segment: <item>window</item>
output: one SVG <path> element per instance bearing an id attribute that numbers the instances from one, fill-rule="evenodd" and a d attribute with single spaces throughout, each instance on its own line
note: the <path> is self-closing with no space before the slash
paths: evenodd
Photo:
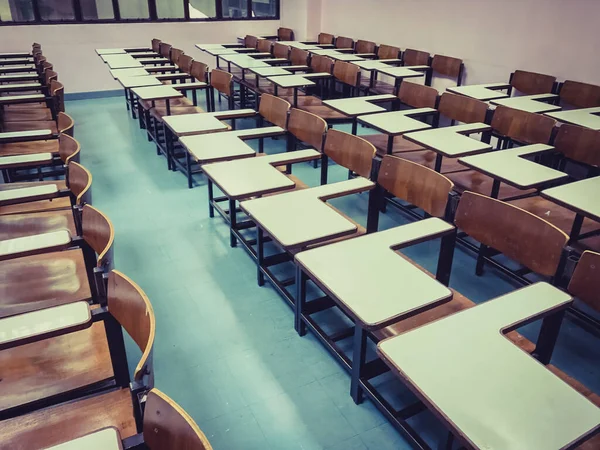
<path id="1" fill-rule="evenodd" d="M 90 23 L 99 22 L 106 23 L 123 21 L 130 22 L 174 21 L 233 20 L 252 20 L 279 19 L 280 0 L 0 0 L 0 25 L 23 24 L 33 23 L 38 24 L 70 22 L 75 23 Z"/>

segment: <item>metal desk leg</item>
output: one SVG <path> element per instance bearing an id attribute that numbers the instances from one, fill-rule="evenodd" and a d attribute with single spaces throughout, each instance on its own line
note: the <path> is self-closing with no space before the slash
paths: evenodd
<path id="1" fill-rule="evenodd" d="M 365 365 L 366 355 L 367 334 L 363 328 L 357 323 L 355 323 L 353 346 L 352 371 L 351 374 L 351 397 L 356 404 L 361 404 L 363 397 L 363 392 L 360 384 L 360 380 L 363 366 Z"/>
<path id="2" fill-rule="evenodd" d="M 166 99 L 166 112 L 168 117 L 171 113 L 170 104 L 170 100 L 168 99 Z"/>
<path id="3" fill-rule="evenodd" d="M 256 229 L 257 231 L 257 238 L 256 242 L 257 248 L 257 282 L 258 286 L 264 286 L 265 282 L 264 275 L 262 271 L 262 265 L 264 261 L 264 233 L 261 227 L 257 225 Z"/>
<path id="4" fill-rule="evenodd" d="M 357 134 L 357 128 L 358 126 L 357 117 L 354 117 L 352 123 L 352 134 L 355 135 Z"/>
<path id="5" fill-rule="evenodd" d="M 583 224 L 584 216 L 580 214 L 577 214 L 574 220 L 570 234 L 570 240 L 575 242 L 578 238 L 580 234 L 582 225 Z"/>
<path id="6" fill-rule="evenodd" d="M 214 205 L 213 207 L 214 196 L 213 185 L 212 180 L 208 179 L 208 190 L 209 210 L 209 216 L 210 218 L 214 218 Z"/>
<path id="7" fill-rule="evenodd" d="M 230 228 L 230 246 L 234 249 L 237 245 L 237 239 L 235 235 L 234 230 L 236 230 L 237 226 L 236 200 L 232 199 L 229 199 L 229 206 Z"/>
<path id="8" fill-rule="evenodd" d="M 563 310 L 546 317 L 543 321 L 539 334 L 535 350 L 534 351 L 533 356 L 543 364 L 546 365 L 550 363 L 552 355 L 559 333 L 562 322 L 566 311 Z"/>
<path id="9" fill-rule="evenodd" d="M 437 154 L 436 157 L 435 165 L 434 170 L 439 173 L 441 172 L 442 161 L 442 157 L 443 158 L 441 154 Z"/>
<path id="10" fill-rule="evenodd" d="M 492 198 L 497 199 L 499 195 L 500 184 L 501 184 L 500 180 L 494 179 L 492 188 L 490 196 Z"/>
<path id="11" fill-rule="evenodd" d="M 297 108 L 298 104 L 298 89 L 296 86 L 294 89 L 294 107 Z"/>
<path id="12" fill-rule="evenodd" d="M 390 155 L 391 155 L 393 151 L 393 147 L 394 141 L 395 136 L 391 135 L 388 135 L 387 146 L 387 154 Z"/>
<path id="13" fill-rule="evenodd" d="M 302 318 L 303 311 L 306 299 L 306 289 L 307 277 L 303 270 L 302 270 L 300 266 L 297 266 L 296 271 L 296 290 L 295 313 L 295 322 L 294 320 L 295 329 L 300 336 L 304 336 L 306 333 L 306 325 Z"/>

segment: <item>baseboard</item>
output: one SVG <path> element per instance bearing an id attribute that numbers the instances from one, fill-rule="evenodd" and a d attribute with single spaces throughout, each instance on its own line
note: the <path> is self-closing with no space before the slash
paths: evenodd
<path id="1" fill-rule="evenodd" d="M 65 100 L 69 101 L 74 100 L 84 100 L 105 98 L 123 96 L 123 89 L 119 90 L 115 90 L 97 91 L 74 93 L 65 93 Z"/>

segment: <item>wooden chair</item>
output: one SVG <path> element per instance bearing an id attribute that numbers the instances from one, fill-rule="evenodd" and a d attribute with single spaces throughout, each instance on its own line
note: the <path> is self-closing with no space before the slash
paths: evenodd
<path id="1" fill-rule="evenodd" d="M 437 90 L 433 88 L 408 81 L 404 81 L 401 85 L 397 95 L 400 103 L 400 109 L 409 108 L 436 108 L 439 99 Z M 396 136 L 393 142 L 393 154 L 416 151 L 425 150 L 418 145 L 406 140 L 401 136 Z M 378 156 L 382 156 L 387 153 L 387 147 L 388 139 L 387 135 L 381 134 L 363 135 L 362 137 L 370 142 L 376 147 Z"/>
<path id="2" fill-rule="evenodd" d="M 355 51 L 357 55 L 366 58 L 376 58 L 377 56 L 376 52 L 377 48 L 376 43 L 371 41 L 361 40 L 356 40 Z"/>
<path id="3" fill-rule="evenodd" d="M 544 116 L 510 108 L 500 106 L 495 109 L 491 123 L 492 131 L 498 138 L 498 148 L 506 148 L 514 143 L 519 145 L 536 144 L 550 144 L 556 123 L 554 119 Z M 455 183 L 458 193 L 467 190 L 487 195 L 491 194 L 493 179 L 474 170 L 459 171 L 446 174 Z M 534 190 L 522 190 L 503 184 L 500 189 L 498 198 L 508 200 L 515 197 L 525 196 L 536 191 Z"/>
<path id="4" fill-rule="evenodd" d="M 556 77 L 528 71 L 517 70 L 511 74 L 509 82 L 511 86 L 508 92 L 511 96 L 513 89 L 524 95 L 530 95 L 550 93 L 555 93 L 557 89 Z"/>
<path id="5" fill-rule="evenodd" d="M 456 81 L 456 86 L 461 86 L 463 77 L 464 67 L 463 61 L 460 59 L 436 54 L 431 61 L 431 76 L 438 75 L 449 78 Z M 431 77 L 426 82 L 426 84 L 431 85 Z"/>
<path id="6" fill-rule="evenodd" d="M 287 45 L 275 42 L 273 46 L 273 56 L 276 58 L 283 58 L 289 60 L 290 58 L 290 47 Z"/>
<path id="7" fill-rule="evenodd" d="M 398 47 L 381 44 L 377 50 L 377 59 L 383 60 L 390 59 L 400 59 L 401 55 L 401 49 Z"/>
<path id="8" fill-rule="evenodd" d="M 347 49 L 354 50 L 354 41 L 352 38 L 339 36 L 335 39 L 335 43 L 334 47 L 337 49 Z"/>
<path id="9" fill-rule="evenodd" d="M 55 80 L 50 80 L 48 88 L 50 95 L 46 102 L 24 104 L 22 105 L 14 105 L 14 107 L 6 107 L 0 114 L 3 124 L 11 122 L 38 121 L 48 121 L 56 119 L 58 112 L 64 112 L 64 88 L 63 84 Z"/>
<path id="10" fill-rule="evenodd" d="M 250 48 L 255 49 L 257 48 L 259 38 L 255 36 L 251 35 L 246 35 L 244 40 L 244 44 L 246 48 Z"/>
<path id="11" fill-rule="evenodd" d="M 287 151 L 293 151 L 297 149 L 299 143 L 307 144 L 318 151 L 322 152 L 324 143 L 325 135 L 327 128 L 327 122 L 322 118 L 316 115 L 301 109 L 291 108 L 288 123 L 288 133 Z M 317 168 L 317 163 L 315 160 L 312 167 Z M 288 166 L 288 173 L 292 166 Z"/>
<path id="12" fill-rule="evenodd" d="M 209 111 L 215 111 L 216 106 L 215 101 L 215 91 L 219 91 L 219 104 L 221 101 L 221 96 L 225 96 L 228 102 L 228 109 L 232 110 L 235 109 L 234 100 L 233 75 L 231 73 L 218 69 L 212 69 L 210 76 L 210 85 L 211 87 L 208 92 L 210 96 Z"/>
<path id="13" fill-rule="evenodd" d="M 272 55 L 273 42 L 267 39 L 259 39 L 257 42 L 257 48 L 258 52 L 264 53 L 268 53 Z"/>
<path id="14" fill-rule="evenodd" d="M 372 178 L 373 174 L 373 159 L 376 153 L 375 148 L 371 143 L 362 138 L 352 134 L 333 129 L 329 129 L 327 133 L 321 159 L 321 184 L 327 184 L 329 159 L 339 165 L 348 169 L 350 177 L 355 174 L 367 178 Z"/>
<path id="15" fill-rule="evenodd" d="M 159 39 L 154 38 L 151 42 L 151 47 L 152 51 L 158 54 L 160 54 L 160 45 L 162 41 Z"/>
<path id="16" fill-rule="evenodd" d="M 30 404 L 46 399 L 39 410 L 3 421 L 0 436 L 1 443 L 11 448 L 45 448 L 65 442 L 107 427 L 115 427 L 123 440 L 143 431 L 136 426 L 136 418 L 142 410 L 140 400 L 153 386 L 152 352 L 155 336 L 155 319 L 152 306 L 143 291 L 132 281 L 120 272 L 111 271 L 108 277 L 106 312 L 97 312 L 100 322 L 95 322 L 87 329 L 10 349 L 0 353 L 3 363 L 0 370 L 7 370 L 2 385 L 6 392 L 2 397 L 4 408 L 16 405 Z M 122 333 L 123 328 L 143 353 L 135 369 L 131 388 Z M 160 428 L 146 429 L 146 437 L 151 445 L 159 445 L 170 427 L 163 422 Z M 156 424 L 157 407 L 162 408 L 162 403 L 150 395 L 152 424 Z M 98 392 L 82 398 L 85 389 Z M 173 419 L 172 413 L 166 408 L 165 417 Z M 112 386 L 105 382 L 114 378 Z"/>
<path id="17" fill-rule="evenodd" d="M 429 66 L 431 61 L 430 54 L 426 52 L 410 49 L 406 49 L 402 56 L 402 66 L 411 66 L 424 65 Z M 376 79 L 374 85 L 369 90 L 376 94 L 395 94 L 396 87 L 394 83 L 390 83 L 379 79 Z M 386 57 L 377 56 L 381 59 L 397 59 L 399 49 L 395 47 L 381 46 L 379 50 L 382 52 L 381 55 Z M 428 72 L 426 75 L 426 84 L 430 85 L 431 77 Z"/>
<path id="18" fill-rule="evenodd" d="M 292 29 L 288 28 L 280 27 L 277 31 L 277 37 L 279 41 L 294 41 L 294 32 Z"/>
<path id="19" fill-rule="evenodd" d="M 581 172 L 587 172 L 584 176 L 594 176 L 600 166 L 600 131 L 593 130 L 563 123 L 558 129 L 553 145 L 560 158 L 555 166 L 564 172 L 571 168 L 576 175 L 575 179 L 581 178 Z M 566 233 L 571 233 L 576 215 L 575 213 L 537 195 L 511 201 L 510 203 L 534 214 L 548 221 Z M 582 251 L 589 249 L 600 250 L 600 237 L 594 236 L 575 241 L 570 244 L 577 250 Z M 590 219 L 583 219 L 580 235 L 599 229 L 600 224 Z"/>
<path id="20" fill-rule="evenodd" d="M 570 106 L 574 108 L 588 108 L 600 106 L 600 86 L 583 83 L 570 80 L 567 80 L 559 86 L 558 93 L 560 97 L 561 104 Z"/>
<path id="21" fill-rule="evenodd" d="M 331 34 L 327 33 L 319 33 L 317 40 L 317 43 L 320 44 L 333 45 L 335 40 L 335 36 Z"/>
<path id="22" fill-rule="evenodd" d="M 52 133 L 56 135 L 63 134 L 67 134 L 73 137 L 74 131 L 74 121 L 69 115 L 64 112 L 59 112 L 56 120 L 30 121 L 20 121 L 3 123 L 2 128 L 4 132 L 12 132 L 36 130 L 50 129 Z"/>
<path id="23" fill-rule="evenodd" d="M 310 55 L 309 52 L 292 46 L 289 58 L 292 66 L 299 66 L 308 67 L 309 63 L 309 59 Z"/>
<path id="24" fill-rule="evenodd" d="M 430 55 L 428 52 L 412 49 L 406 49 L 402 55 L 403 65 L 406 66 L 429 65 L 431 62 Z"/>

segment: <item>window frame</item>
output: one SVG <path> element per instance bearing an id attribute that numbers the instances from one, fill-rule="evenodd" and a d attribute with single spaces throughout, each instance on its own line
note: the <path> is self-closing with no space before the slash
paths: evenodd
<path id="1" fill-rule="evenodd" d="M 148 3 L 149 18 L 121 18 L 119 0 L 112 0 L 113 12 L 114 18 L 110 19 L 84 19 L 81 0 L 62 0 L 72 2 L 75 15 L 75 20 L 42 20 L 39 5 L 39 0 L 31 0 L 33 15 L 34 19 L 31 21 L 4 21 L 0 20 L 0 26 L 43 25 L 97 24 L 132 23 L 153 23 L 188 22 L 242 21 L 280 20 L 281 0 L 271 0 L 275 2 L 275 16 L 252 16 L 253 8 L 253 0 L 247 0 L 247 17 L 231 17 L 223 16 L 223 0 L 214 0 L 216 17 L 200 18 L 190 18 L 190 0 L 182 0 L 184 7 L 184 18 L 159 18 L 158 13 L 156 0 L 146 0 Z"/>

